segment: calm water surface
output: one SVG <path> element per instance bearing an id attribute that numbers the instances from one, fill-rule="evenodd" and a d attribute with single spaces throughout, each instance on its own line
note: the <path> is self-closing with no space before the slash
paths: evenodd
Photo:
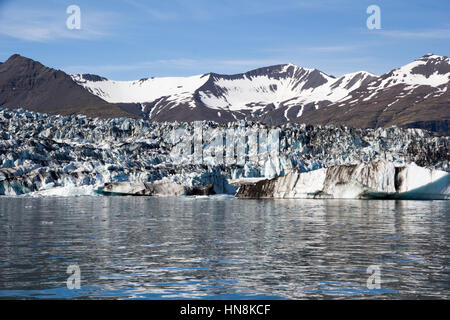
<path id="1" fill-rule="evenodd" d="M 347 200 L 240 200 L 225 196 L 191 198 L 187 197 L 84 197 L 28 197 L 0 197 L 0 298 L 43 298 L 198 299 L 357 299 L 366 298 L 379 299 L 450 298 L 449 281 L 449 227 L 450 213 L 448 201 L 369 201 Z M 71 265 L 78 265 L 81 272 L 81 289 L 67 289 L 67 268 Z M 380 266 L 381 289 L 367 289 L 367 268 L 372 265 Z"/>

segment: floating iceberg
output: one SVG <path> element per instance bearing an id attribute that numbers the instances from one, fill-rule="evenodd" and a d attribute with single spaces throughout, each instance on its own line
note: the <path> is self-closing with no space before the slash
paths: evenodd
<path id="1" fill-rule="evenodd" d="M 89 196 L 96 195 L 96 187 L 91 185 L 80 186 L 78 187 L 71 185 L 67 186 L 55 187 L 48 189 L 29 193 L 27 195 L 36 197 L 47 196 L 65 197 L 78 196 Z"/>
<path id="2" fill-rule="evenodd" d="M 353 165 L 334 166 L 306 172 L 290 172 L 285 176 L 253 183 L 242 184 L 236 194 L 237 198 L 336 198 L 359 199 L 375 199 L 379 198 L 388 199 L 450 199 L 450 176 L 447 172 L 430 168 L 419 167 L 414 163 L 399 167 L 395 167 L 393 163 L 385 161 L 370 162 Z"/>
<path id="3" fill-rule="evenodd" d="M 166 179 L 156 181 L 147 183 L 138 183 L 122 182 L 108 183 L 99 191 L 103 194 L 110 195 L 125 195 L 148 196 L 170 196 L 193 195 L 207 195 L 214 194 L 213 184 L 209 184 L 201 187 L 186 187 Z"/>

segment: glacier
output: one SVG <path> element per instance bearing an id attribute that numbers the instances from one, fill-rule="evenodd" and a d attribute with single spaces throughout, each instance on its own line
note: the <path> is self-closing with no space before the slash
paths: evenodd
<path id="1" fill-rule="evenodd" d="M 159 195 L 176 194 L 190 195 L 242 193 L 245 188 L 272 179 L 285 179 L 286 185 L 293 184 L 293 175 L 298 175 L 296 193 L 350 197 L 356 197 L 369 187 L 372 193 L 380 191 L 379 196 L 390 196 L 395 191 L 406 196 L 417 197 L 421 194 L 434 192 L 419 181 L 430 181 L 437 193 L 448 192 L 448 176 L 439 176 L 449 171 L 449 137 L 436 135 L 420 129 L 401 129 L 396 127 L 373 129 L 358 129 L 341 126 L 315 126 L 291 123 L 278 126 L 272 126 L 250 121 L 240 121 L 222 124 L 209 121 L 183 122 L 153 122 L 141 119 L 102 119 L 83 116 L 66 116 L 42 114 L 19 109 L 0 109 L 0 195 L 76 195 L 106 193 Z M 341 176 L 344 167 L 354 167 L 360 178 L 347 181 L 352 187 L 331 183 L 331 171 Z M 372 174 L 368 166 L 377 166 L 376 174 Z M 433 173 L 431 179 L 427 170 Z"/>

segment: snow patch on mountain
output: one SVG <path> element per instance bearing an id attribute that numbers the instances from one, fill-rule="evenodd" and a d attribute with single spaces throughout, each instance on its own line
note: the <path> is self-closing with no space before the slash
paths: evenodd
<path id="1" fill-rule="evenodd" d="M 175 77 L 149 78 L 133 81 L 117 81 L 105 79 L 100 81 L 93 81 L 88 79 L 82 74 L 72 75 L 73 80 L 84 87 L 92 93 L 111 103 L 137 103 L 152 102 L 159 98 L 166 96 L 174 96 L 171 100 L 181 102 L 192 97 L 193 93 L 208 80 L 208 75 L 199 75 L 188 77 Z"/>
<path id="2" fill-rule="evenodd" d="M 179 103 L 187 103 L 195 107 L 194 96 L 196 91 L 202 103 L 209 108 L 219 110 L 235 111 L 248 110 L 255 111 L 263 109 L 273 104 L 275 109 L 285 106 L 289 108 L 285 112 L 289 111 L 290 107 L 325 101 L 334 102 L 348 95 L 348 93 L 377 76 L 364 71 L 347 74 L 337 79 L 315 69 L 304 68 L 291 64 L 256 69 L 243 74 L 230 76 L 214 74 L 207 74 L 188 77 L 175 77 L 143 79 L 135 81 L 116 81 L 92 75 L 72 75 L 73 80 L 84 87 L 92 93 L 111 103 L 149 103 L 166 96 L 165 102 Z M 211 80 L 214 91 L 201 87 Z"/>
<path id="3" fill-rule="evenodd" d="M 222 93 L 220 96 L 209 91 L 201 91 L 199 94 L 202 102 L 207 106 L 214 109 L 219 108 L 234 111 L 247 109 L 253 111 L 261 110 L 273 104 L 274 108 L 288 107 L 284 112 L 285 119 L 289 120 L 287 114 L 292 107 L 306 105 L 313 102 L 317 109 L 320 102 L 326 101 L 334 102 L 348 95 L 348 93 L 365 83 L 376 78 L 373 74 L 363 71 L 349 74 L 336 79 L 315 69 L 304 68 L 289 64 L 281 66 L 279 74 L 268 73 L 254 76 L 246 74 L 238 78 L 233 77 L 229 78 L 218 78 L 214 80 L 215 89 Z"/>
<path id="4" fill-rule="evenodd" d="M 448 83 L 450 80 L 450 58 L 433 54 L 429 54 L 420 58 L 397 69 L 393 70 L 385 76 L 383 77 L 381 82 L 376 84 L 376 87 L 369 87 L 369 89 L 384 89 L 395 85 L 402 84 L 408 85 L 409 90 L 421 85 L 425 85 L 435 87 Z"/>
<path id="5" fill-rule="evenodd" d="M 381 101 L 386 109 L 411 105 L 424 101 L 424 96 L 435 98 L 442 96 L 447 92 L 450 81 L 450 61 L 448 57 L 429 54 L 381 76 L 377 76 L 365 71 L 354 72 L 336 78 L 316 69 L 304 68 L 290 63 L 259 68 L 241 74 L 229 75 L 211 73 L 189 77 L 155 78 L 132 81 L 115 81 L 92 75 L 73 75 L 72 79 L 92 93 L 111 103 L 136 103 L 133 107 L 145 117 L 153 121 L 210 120 L 222 123 L 241 119 L 261 121 L 270 124 L 310 121 L 317 122 L 316 118 L 323 122 L 328 118 L 322 111 L 333 113 L 335 109 L 343 107 L 350 113 L 357 111 L 361 105 L 367 106 L 376 105 Z M 362 123 L 365 127 L 372 123 L 380 123 L 375 119 Z M 378 113 L 370 117 L 381 117 Z"/>

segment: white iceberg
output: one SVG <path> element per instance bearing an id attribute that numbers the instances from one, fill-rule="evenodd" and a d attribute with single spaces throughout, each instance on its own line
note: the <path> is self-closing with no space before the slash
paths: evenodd
<path id="1" fill-rule="evenodd" d="M 333 198 L 356 199 L 372 199 L 376 198 L 395 199 L 440 199 L 445 200 L 450 199 L 450 176 L 447 172 L 430 168 L 420 167 L 413 163 L 400 167 L 395 167 L 393 163 L 385 161 L 361 163 L 357 165 L 329 167 L 302 173 L 296 172 L 291 172 L 285 176 L 257 182 L 252 184 L 244 184 L 240 186 L 236 196 L 240 198 Z"/>

